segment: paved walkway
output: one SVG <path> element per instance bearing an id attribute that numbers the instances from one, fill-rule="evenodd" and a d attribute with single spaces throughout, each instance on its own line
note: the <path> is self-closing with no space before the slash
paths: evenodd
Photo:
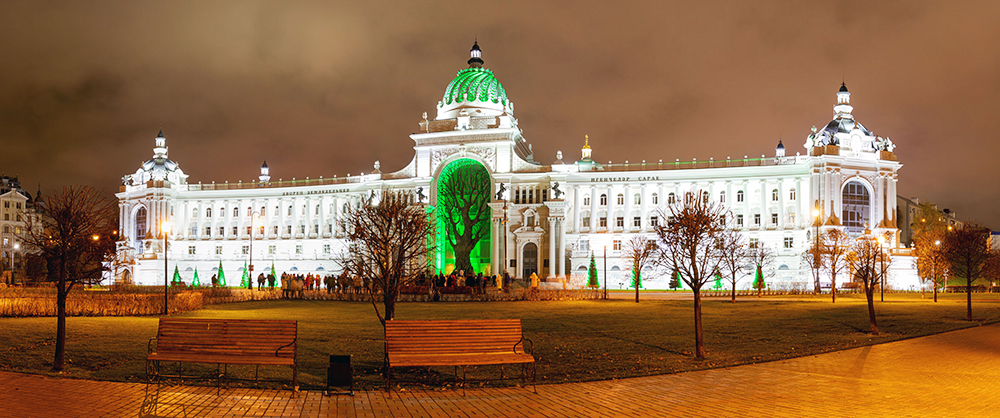
<path id="1" fill-rule="evenodd" d="M 459 390 L 398 392 L 390 399 L 383 391 L 360 392 L 355 396 L 324 397 L 320 392 L 304 392 L 292 399 L 288 391 L 245 389 L 223 390 L 220 397 L 212 387 L 169 387 L 159 397 L 158 417 L 280 417 L 695 417 L 700 416 L 783 417 L 1000 417 L 1000 324 L 874 346 L 770 363 L 706 371 L 609 381 L 538 386 L 538 395 L 526 388 L 470 389 L 463 398 Z M 64 379 L 0 372 L 0 417 L 137 417 L 143 402 L 146 385 Z"/>

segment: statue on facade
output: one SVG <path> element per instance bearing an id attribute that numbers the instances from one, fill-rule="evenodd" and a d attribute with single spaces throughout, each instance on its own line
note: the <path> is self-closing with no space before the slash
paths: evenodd
<path id="1" fill-rule="evenodd" d="M 418 202 L 422 203 L 425 201 L 426 197 L 423 192 L 423 188 L 422 186 L 417 188 L 416 195 Z"/>
<path id="2" fill-rule="evenodd" d="M 496 198 L 495 200 L 503 200 L 504 192 L 505 194 L 506 189 L 503 183 L 500 183 L 497 189 Z"/>
<path id="3" fill-rule="evenodd" d="M 559 182 L 554 182 L 552 186 L 553 195 L 553 199 L 560 199 L 564 192 L 559 189 Z"/>

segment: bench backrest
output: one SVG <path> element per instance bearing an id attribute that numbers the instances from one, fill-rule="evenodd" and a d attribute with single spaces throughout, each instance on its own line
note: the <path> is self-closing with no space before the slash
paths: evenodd
<path id="1" fill-rule="evenodd" d="M 297 320 L 249 320 L 213 319 L 160 318 L 157 336 L 157 352 L 182 352 L 194 354 L 256 356 L 271 356 L 295 358 L 297 331 Z"/>
<path id="2" fill-rule="evenodd" d="M 385 332 L 387 351 L 396 354 L 452 354 L 475 353 L 523 353 L 521 319 L 502 319 L 500 320 L 437 320 L 419 321 L 397 320 L 387 321 Z"/>

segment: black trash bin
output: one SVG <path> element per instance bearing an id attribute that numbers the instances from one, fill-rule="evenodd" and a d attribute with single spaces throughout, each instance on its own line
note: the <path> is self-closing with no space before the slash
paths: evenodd
<path id="1" fill-rule="evenodd" d="M 354 395 L 353 386 L 353 369 L 351 363 L 351 355 L 335 355 L 331 354 L 329 362 L 326 395 Z M 348 389 L 345 391 L 335 392 L 330 388 Z"/>

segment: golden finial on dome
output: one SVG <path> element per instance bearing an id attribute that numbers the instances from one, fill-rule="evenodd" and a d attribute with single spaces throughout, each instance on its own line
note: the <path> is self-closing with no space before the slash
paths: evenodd
<path id="1" fill-rule="evenodd" d="M 591 147 L 589 145 L 589 135 L 586 135 L 585 133 L 585 144 L 583 148 L 584 149 L 591 149 Z"/>

